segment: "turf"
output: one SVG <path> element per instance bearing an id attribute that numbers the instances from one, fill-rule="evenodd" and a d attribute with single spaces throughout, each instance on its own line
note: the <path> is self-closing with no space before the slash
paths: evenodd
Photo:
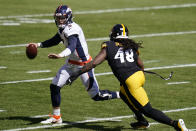
<path id="1" fill-rule="evenodd" d="M 56 1 L 52 0 L 35 0 L 31 1 L 23 0 L 18 1 L 8 0 L 4 1 L 0 0 L 0 67 L 5 65 L 7 69 L 0 69 L 0 83 L 12 81 L 16 81 L 37 79 L 54 77 L 59 68 L 64 64 L 65 59 L 51 60 L 47 58 L 48 53 L 52 52 L 57 53 L 61 52 L 64 48 L 61 44 L 55 47 L 44 49 L 38 49 L 38 56 L 33 60 L 29 60 L 25 55 L 25 46 L 19 47 L 1 48 L 1 46 L 25 44 L 31 42 L 39 42 L 47 39 L 53 36 L 57 30 L 54 23 L 46 23 L 40 22 L 41 19 L 53 20 L 52 15 L 31 17 L 27 19 L 24 15 L 49 14 L 53 14 L 56 7 L 60 4 L 68 4 L 73 9 L 73 13 L 76 12 L 102 10 L 110 9 L 137 8 L 159 6 L 179 5 L 192 3 L 196 4 L 194 0 L 147 0 L 120 0 L 82 0 L 78 1 L 68 0 L 65 1 L 61 0 Z M 78 23 L 83 29 L 87 39 L 96 38 L 108 37 L 110 30 L 114 24 L 121 23 L 125 24 L 129 29 L 131 36 L 136 35 L 159 33 L 175 32 L 196 31 L 196 19 L 195 15 L 196 9 L 195 7 L 166 9 L 114 12 L 98 14 L 74 14 L 74 21 Z M 57 130 L 80 131 L 84 130 L 115 131 L 126 131 L 131 130 L 129 123 L 136 120 L 132 117 L 119 119 L 122 121 L 110 121 L 106 120 L 90 122 L 82 122 L 96 118 L 108 118 L 120 116 L 128 116 L 133 114 L 125 104 L 120 99 L 116 100 L 97 102 L 91 100 L 80 80 L 76 80 L 71 86 L 66 86 L 61 90 L 62 96 L 61 110 L 64 123 L 83 121 L 79 124 L 72 124 L 54 127 L 33 129 L 37 131 L 48 130 Z M 24 128 L 41 126 L 40 121 L 47 118 L 33 118 L 30 116 L 45 115 L 51 113 L 52 109 L 51 107 L 49 87 L 51 80 L 46 81 L 30 82 L 23 82 L 12 84 L 0 84 L 0 110 L 6 110 L 0 113 L 0 130 L 4 130 Z M 196 91 L 196 75 L 196 66 L 188 67 L 154 70 L 164 76 L 168 76 L 170 71 L 174 71 L 173 79 L 165 81 L 153 75 L 146 74 L 146 82 L 144 87 L 149 97 L 151 103 L 155 108 L 166 111 L 167 110 L 196 107 L 196 101 L 195 97 Z M 196 64 L 195 54 L 196 50 L 196 33 L 188 34 L 145 37 L 138 37 L 133 39 L 137 41 L 143 41 L 144 48 L 140 50 L 142 58 L 145 64 L 145 68 L 159 67 L 179 65 Z M 188 128 L 192 129 L 196 129 L 196 109 L 184 111 L 165 113 L 173 119 L 183 118 Z M 96 76 L 101 89 L 119 90 L 119 83 L 113 75 Z M 100 45 L 103 41 L 102 39 L 97 41 L 88 41 L 89 52 L 94 58 L 99 51 Z M 152 131 L 171 131 L 174 129 L 164 124 L 154 124 L 147 130 Z M 106 61 L 95 69 L 95 73 L 112 72 L 107 63 Z M 4 26 L 1 24 L 9 21 L 7 20 L 21 24 L 17 26 Z M 36 70 L 51 70 L 51 72 L 32 74 L 26 72 Z M 184 84 L 168 85 L 167 82 L 189 82 Z M 24 16 L 21 18 L 6 18 L 9 16 Z M 36 19 L 38 23 L 30 23 L 26 21 L 31 20 Z M 147 118 L 151 122 L 155 122 L 154 120 Z"/>

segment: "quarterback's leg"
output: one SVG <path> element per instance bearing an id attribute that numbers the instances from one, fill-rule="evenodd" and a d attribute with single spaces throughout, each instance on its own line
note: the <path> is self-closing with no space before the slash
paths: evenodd
<path id="1" fill-rule="evenodd" d="M 94 73 L 94 69 L 93 69 L 88 72 L 81 75 L 80 77 L 82 81 L 85 86 L 87 91 L 88 91 L 88 93 L 93 100 L 98 101 L 113 99 L 120 98 L 119 93 L 120 92 L 115 91 L 117 92 L 106 90 L 99 90 L 99 87 L 96 79 Z"/>
<path id="2" fill-rule="evenodd" d="M 62 88 L 69 77 L 70 71 L 69 67 L 66 65 L 65 65 L 61 67 L 50 85 L 51 100 L 53 109 L 53 113 L 51 117 L 50 118 L 46 120 L 41 122 L 43 124 L 58 123 L 62 123 L 62 120 L 60 110 L 61 96 L 60 92 L 61 88 Z"/>

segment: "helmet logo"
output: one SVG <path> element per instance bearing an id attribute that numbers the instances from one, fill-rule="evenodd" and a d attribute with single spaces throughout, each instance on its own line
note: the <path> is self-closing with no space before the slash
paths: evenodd
<path id="1" fill-rule="evenodd" d="M 127 39 L 128 37 L 128 31 L 127 27 L 123 24 L 116 24 L 112 29 L 112 30 L 110 34 L 110 40 L 121 39 Z"/>
<path id="2" fill-rule="evenodd" d="M 122 31 L 122 36 L 126 36 L 125 27 L 122 23 L 121 26 L 122 24 L 122 28 L 119 29 Z"/>

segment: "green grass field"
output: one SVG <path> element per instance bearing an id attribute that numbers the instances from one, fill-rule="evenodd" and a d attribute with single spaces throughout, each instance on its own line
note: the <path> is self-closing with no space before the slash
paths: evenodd
<path id="1" fill-rule="evenodd" d="M 129 124 L 135 120 L 132 116 L 133 114 L 125 104 L 119 99 L 109 101 L 97 102 L 91 100 L 80 80 L 76 80 L 71 86 L 65 86 L 61 91 L 62 100 L 61 107 L 61 111 L 64 124 L 54 127 L 41 125 L 40 122 L 48 117 L 35 118 L 32 116 L 46 115 L 52 112 L 50 97 L 49 86 L 52 78 L 64 63 L 65 59 L 51 60 L 46 57 L 50 53 L 59 53 L 64 49 L 62 44 L 51 48 L 43 49 L 38 49 L 38 56 L 33 60 L 26 59 L 25 50 L 25 46 L 19 46 L 22 44 L 26 44 L 30 42 L 40 42 L 51 37 L 56 33 L 57 29 L 53 21 L 53 13 L 59 4 L 68 4 L 72 9 L 75 17 L 74 21 L 78 23 L 82 27 L 88 42 L 89 50 L 90 54 L 94 57 L 100 50 L 100 43 L 106 40 L 92 40 L 92 38 L 107 38 L 111 29 L 114 24 L 121 23 L 126 24 L 130 32 L 130 37 L 137 41 L 143 41 L 144 48 L 140 50 L 146 69 L 155 68 L 151 70 L 167 77 L 171 71 L 175 71 L 171 80 L 167 81 L 162 80 L 154 75 L 146 74 L 146 82 L 144 87 L 149 97 L 152 106 L 163 111 L 169 111 L 165 113 L 173 119 L 184 119 L 186 126 L 192 130 L 196 130 L 196 67 L 196 19 L 195 15 L 196 11 L 196 1 L 194 0 L 131 0 L 47 0 L 5 0 L 7 1 L 0 0 L 0 130 L 10 130 L 14 131 L 23 130 L 52 130 L 57 131 L 61 130 L 76 131 L 91 131 L 95 130 L 104 131 L 125 131 L 132 130 Z M 97 77 L 98 82 L 101 89 L 119 90 L 119 83 L 113 75 L 102 75 Z M 158 123 L 151 119 L 147 118 L 152 125 L 146 130 L 153 131 L 174 131 L 172 127 Z M 112 72 L 106 62 L 94 69 L 96 74 L 101 73 Z M 39 71 L 42 70 L 49 70 L 52 72 L 38 73 L 26 73 L 29 71 Z M 46 79 L 51 78 L 48 80 L 29 82 L 27 80 Z M 104 13 L 96 13 L 101 9 Z M 127 11 L 123 10 L 126 8 L 130 9 Z M 90 14 L 89 11 L 96 11 Z M 116 11 L 113 9 L 121 9 Z M 154 67 L 162 67 L 157 69 Z"/>

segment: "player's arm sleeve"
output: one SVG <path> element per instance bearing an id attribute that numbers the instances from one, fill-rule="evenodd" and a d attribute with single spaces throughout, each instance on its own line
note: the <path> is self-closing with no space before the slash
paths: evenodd
<path id="1" fill-rule="evenodd" d="M 144 71 L 144 65 L 142 61 L 138 55 L 137 61 L 137 65 L 142 69 L 140 70 Z"/>
<path id="2" fill-rule="evenodd" d="M 62 41 L 60 35 L 57 33 L 56 35 L 49 39 L 40 43 L 38 43 L 38 46 L 42 48 L 45 48 L 57 45 Z"/>
<path id="3" fill-rule="evenodd" d="M 64 57 L 68 56 L 75 51 L 78 39 L 78 35 L 72 35 L 68 37 L 68 45 L 66 49 L 60 53 L 58 54 L 62 57 Z"/>
<path id="4" fill-rule="evenodd" d="M 78 35 L 74 34 L 76 35 L 72 35 L 68 37 L 68 45 L 67 49 L 68 47 L 71 51 L 73 53 L 76 48 L 77 43 L 79 39 L 78 40 Z"/>

